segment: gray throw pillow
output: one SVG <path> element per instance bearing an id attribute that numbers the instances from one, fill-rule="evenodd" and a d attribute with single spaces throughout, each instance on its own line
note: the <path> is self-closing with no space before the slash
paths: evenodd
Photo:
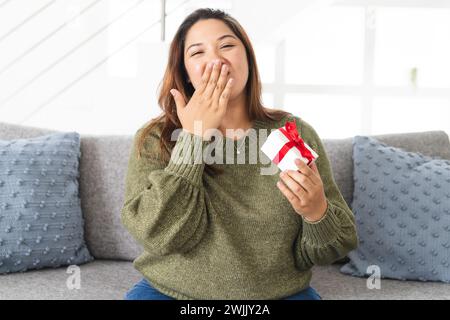
<path id="1" fill-rule="evenodd" d="M 390 278 L 404 280 L 409 279 L 413 280 L 450 282 L 450 161 L 426 156 L 386 145 L 371 137 L 357 136 L 353 139 L 354 173 L 355 186 L 352 208 L 355 215 L 359 240 L 359 247 L 347 255 L 351 261 L 341 268 L 341 272 L 357 276 L 366 276 L 373 273 L 374 268 L 367 268 L 372 265 L 378 266 L 382 278 Z"/>
<path id="2" fill-rule="evenodd" d="M 67 265 L 80 264 L 93 260 L 85 244 L 84 237 L 84 224 L 78 192 L 79 188 L 78 181 L 79 176 L 80 140 L 79 134 L 75 132 L 58 133 L 27 139 L 19 139 L 8 141 L 0 140 L 0 274 Z"/>

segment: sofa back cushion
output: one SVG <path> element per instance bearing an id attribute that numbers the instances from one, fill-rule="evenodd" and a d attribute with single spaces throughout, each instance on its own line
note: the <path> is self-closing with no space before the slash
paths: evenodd
<path id="1" fill-rule="evenodd" d="M 446 160 L 423 156 L 422 154 L 410 152 L 384 144 L 370 137 L 356 136 L 354 140 L 354 166 L 355 187 L 352 207 L 355 215 L 359 241 L 359 247 L 347 255 L 351 261 L 342 268 L 342 272 L 359 276 L 363 276 L 370 273 L 368 267 L 376 264 L 380 269 L 381 277 L 405 280 L 426 280 L 450 282 L 450 160 Z"/>
<path id="2" fill-rule="evenodd" d="M 79 175 L 80 135 L 75 132 L 50 134 L 28 139 L 0 140 L 0 273 L 16 272 L 42 268 L 85 263 L 91 261 L 92 257 L 85 244 L 83 227 L 84 227 L 79 195 Z"/>
<path id="3" fill-rule="evenodd" d="M 125 177 L 132 140 L 133 136 L 108 136 L 86 135 L 81 134 L 79 191 L 82 211 L 85 221 L 85 240 L 91 254 L 95 259 L 114 259 L 131 261 L 136 258 L 142 251 L 141 247 L 122 226 L 120 219 L 120 213 L 123 203 Z M 0 139 L 8 140 L 20 138 L 29 138 L 59 132 L 54 130 L 4 123 L 0 123 Z"/>

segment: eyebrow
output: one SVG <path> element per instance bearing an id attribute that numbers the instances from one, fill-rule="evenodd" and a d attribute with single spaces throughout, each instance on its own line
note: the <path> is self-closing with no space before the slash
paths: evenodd
<path id="1" fill-rule="evenodd" d="M 230 34 L 225 34 L 227 35 L 224 35 L 218 38 L 217 41 L 221 40 L 227 37 L 231 37 L 235 39 L 236 39 L 236 37 Z M 186 49 L 186 53 L 191 47 L 195 46 L 198 46 L 204 44 L 202 43 L 196 43 L 191 45 Z"/>

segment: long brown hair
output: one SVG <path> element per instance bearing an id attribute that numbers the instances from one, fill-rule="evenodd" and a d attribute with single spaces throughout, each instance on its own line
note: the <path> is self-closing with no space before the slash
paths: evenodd
<path id="1" fill-rule="evenodd" d="M 159 105 L 162 110 L 162 114 L 148 122 L 139 135 L 137 149 L 139 158 L 147 136 L 148 136 L 156 125 L 161 125 L 160 148 L 162 160 L 169 161 L 171 152 L 176 141 L 171 141 L 171 136 L 173 131 L 182 127 L 177 115 L 175 102 L 173 97 L 170 93 L 170 89 L 175 88 L 183 95 L 185 101 L 189 101 L 195 90 L 191 83 L 187 81 L 188 77 L 184 63 L 184 52 L 186 35 L 191 27 L 200 20 L 215 19 L 223 21 L 241 41 L 245 47 L 248 61 L 249 75 L 245 89 L 246 103 L 250 120 L 264 120 L 279 121 L 289 113 L 279 110 L 269 110 L 262 105 L 261 98 L 261 83 L 255 57 L 254 51 L 249 38 L 245 31 L 238 21 L 223 11 L 215 9 L 203 8 L 195 11 L 185 18 L 179 27 L 170 45 L 168 63 L 165 72 L 158 100 Z M 220 171 L 207 164 L 206 169 L 212 173 L 220 173 Z"/>

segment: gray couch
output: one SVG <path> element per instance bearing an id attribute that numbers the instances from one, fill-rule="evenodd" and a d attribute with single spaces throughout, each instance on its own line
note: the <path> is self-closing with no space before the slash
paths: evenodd
<path id="1" fill-rule="evenodd" d="M 68 290 L 65 282 L 69 276 L 66 268 L 50 269 L 5 275 L 0 275 L 0 299 L 122 299 L 124 294 L 141 276 L 133 267 L 131 262 L 142 250 L 122 226 L 120 220 L 120 212 L 123 204 L 124 186 L 128 159 L 133 136 L 105 136 L 81 135 L 80 192 L 82 208 L 85 219 L 85 238 L 91 254 L 95 257 L 95 261 L 81 266 L 81 289 Z M 387 280 L 381 280 L 381 289 L 367 289 L 366 279 L 343 275 L 339 271 L 339 264 L 325 267 L 314 267 L 312 284 L 325 299 L 450 299 L 450 285 L 439 283 Z M 383 142 L 413 152 L 421 152 L 426 155 L 450 159 L 450 141 L 446 133 L 442 131 L 397 134 L 374 136 Z M 323 140 L 331 161 L 336 181 L 346 201 L 351 205 L 353 189 L 352 138 L 334 140 Z M 56 132 L 52 130 L 0 123 L 0 139 L 4 140 L 33 137 Z"/>

